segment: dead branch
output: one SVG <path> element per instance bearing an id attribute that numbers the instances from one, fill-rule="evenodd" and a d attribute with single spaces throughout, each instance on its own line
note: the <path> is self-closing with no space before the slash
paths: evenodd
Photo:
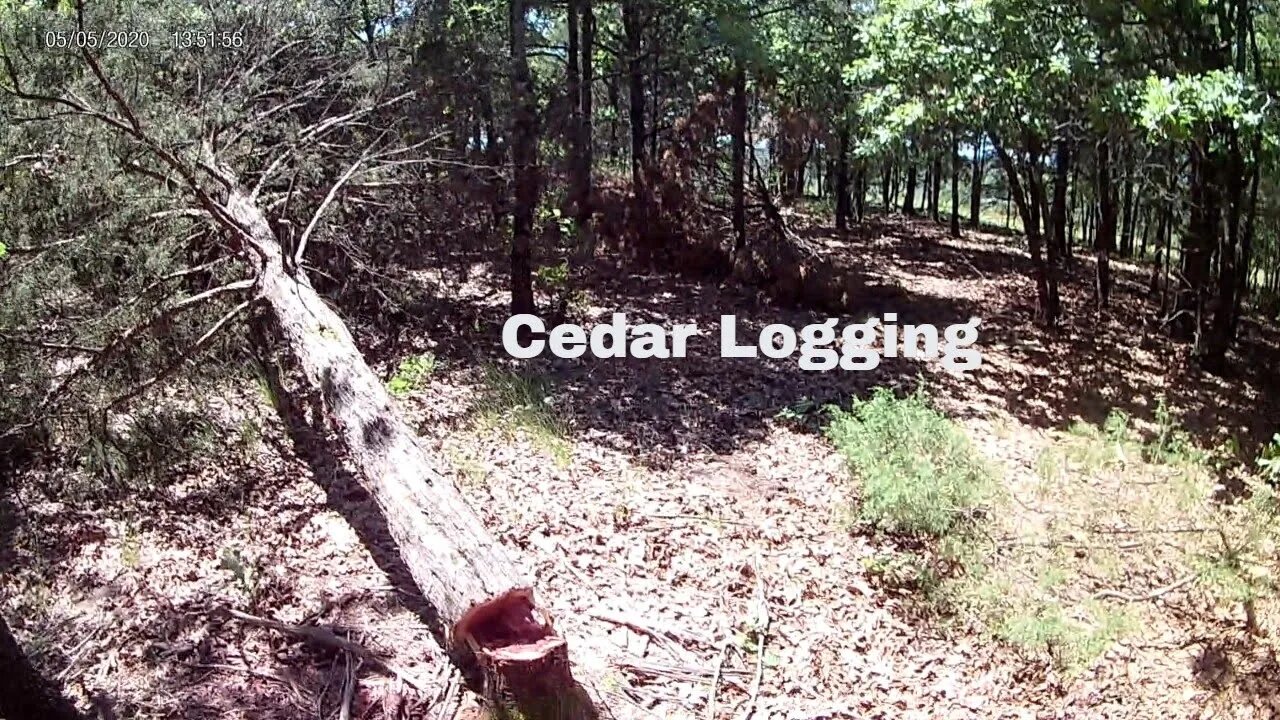
<path id="1" fill-rule="evenodd" d="M 35 254 L 82 241 L 87 239 L 88 235 L 79 235 L 73 237 L 41 244 L 21 246 L 14 245 L 6 246 L 6 252 L 13 255 L 24 254 Z"/>
<path id="2" fill-rule="evenodd" d="M 1198 579 L 1198 573 L 1191 573 L 1164 587 L 1143 595 L 1134 595 L 1116 590 L 1103 590 L 1092 595 L 1096 599 L 1115 599 L 1130 603 L 1135 603 L 1152 601 L 1190 585 Z"/>
<path id="3" fill-rule="evenodd" d="M 384 130 L 347 169 L 330 188 L 325 197 L 314 213 L 299 239 L 293 257 L 293 267 L 301 267 L 302 260 L 307 243 L 324 212 L 334 200 L 344 184 L 355 174 L 360 165 L 368 160 L 370 156 L 370 151 L 381 139 L 386 134 Z"/>
<path id="4" fill-rule="evenodd" d="M 253 304 L 254 300 L 248 300 L 239 304 L 219 319 L 199 338 L 182 352 L 179 357 L 153 376 L 121 395 L 112 400 L 106 407 L 106 411 L 116 408 L 139 396 L 151 387 L 171 376 L 185 364 L 190 361 L 205 346 L 233 319 Z"/>
<path id="5" fill-rule="evenodd" d="M 347 652 L 396 677 L 419 692 L 425 692 L 425 687 L 406 671 L 382 659 L 376 654 L 362 646 L 339 636 L 329 630 L 315 626 L 291 625 L 241 612 L 230 608 L 224 608 L 222 612 L 239 621 L 253 626 L 293 635 L 326 647 Z"/>
<path id="6" fill-rule="evenodd" d="M 38 340 L 16 336 L 0 331 L 0 341 L 45 349 L 94 354 L 102 352 L 102 348 L 75 344 Z"/>
<path id="7" fill-rule="evenodd" d="M 671 640 L 686 644 L 696 644 L 708 647 L 714 647 L 713 643 L 707 638 L 685 630 L 670 627 L 656 628 L 635 617 L 601 609 L 594 609 L 587 612 L 588 617 L 624 627 L 649 636 L 666 648 L 674 655 L 680 655 L 671 646 Z"/>

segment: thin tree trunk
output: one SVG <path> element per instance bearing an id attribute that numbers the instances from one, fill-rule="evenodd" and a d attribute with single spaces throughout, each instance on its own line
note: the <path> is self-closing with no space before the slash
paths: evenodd
<path id="1" fill-rule="evenodd" d="M 887 215 L 891 213 L 893 205 L 891 198 L 892 176 L 892 161 L 886 159 L 881 176 L 881 201 L 882 211 Z"/>
<path id="2" fill-rule="evenodd" d="M 532 286 L 532 244 L 534 219 L 538 198 L 536 118 L 526 48 L 526 11 L 523 0 L 510 0 L 511 61 L 511 80 L 514 103 L 512 132 L 515 199 L 511 248 L 511 309 L 513 314 L 534 313 L 535 307 Z"/>
<path id="3" fill-rule="evenodd" d="M 607 85 L 609 105 L 612 111 L 609 118 L 609 129 L 608 152 L 610 159 L 616 161 L 620 153 L 620 144 L 618 140 L 618 131 L 619 119 L 622 115 L 620 93 L 618 86 L 619 75 L 615 72 L 607 75 Z"/>
<path id="4" fill-rule="evenodd" d="M 950 236 L 956 238 L 961 237 L 959 177 L 961 161 L 959 153 L 959 141 L 958 134 L 953 131 L 951 146 L 951 205 Z"/>
<path id="5" fill-rule="evenodd" d="M 866 159 L 860 159 L 858 163 L 858 169 L 856 175 L 855 205 L 856 221 L 859 223 L 863 222 L 865 215 L 865 207 L 868 190 L 868 165 Z"/>
<path id="6" fill-rule="evenodd" d="M 1057 137 L 1055 152 L 1055 179 L 1052 206 L 1053 246 L 1058 255 L 1065 255 L 1067 251 L 1067 203 L 1070 156 L 1070 145 L 1065 132 Z"/>
<path id="7" fill-rule="evenodd" d="M 1105 137 L 1098 143 L 1097 164 L 1097 191 L 1099 199 L 1099 219 L 1094 246 L 1096 261 L 1096 284 L 1095 288 L 1097 303 L 1100 308 L 1106 308 L 1109 303 L 1111 286 L 1110 255 L 1115 250 L 1116 227 L 1116 207 L 1111 174 L 1110 139 Z"/>
<path id="8" fill-rule="evenodd" d="M 935 154 L 931 162 L 930 174 L 932 175 L 932 184 L 930 185 L 929 204 L 930 219 L 935 222 L 940 222 L 940 208 L 943 165 L 941 154 Z"/>
<path id="9" fill-rule="evenodd" d="M 905 193 L 903 203 L 903 213 L 907 215 L 914 215 L 916 211 L 915 201 L 917 190 L 917 166 L 913 160 L 908 166 L 906 180 Z"/>
<path id="10" fill-rule="evenodd" d="M 849 184 L 849 174 L 848 159 L 850 132 L 847 122 L 842 121 L 838 136 L 838 142 L 835 179 L 835 187 L 836 223 L 837 229 L 843 231 L 848 229 L 848 223 L 852 208 Z"/>
<path id="11" fill-rule="evenodd" d="M 736 57 L 733 78 L 733 90 L 731 114 L 732 152 L 732 220 L 734 235 L 734 249 L 735 255 L 746 246 L 746 193 L 745 180 L 747 145 L 746 141 L 747 121 L 746 75 L 742 59 Z"/>
<path id="12" fill-rule="evenodd" d="M 1066 240 L 1063 250 L 1064 259 L 1070 259 L 1073 254 L 1073 250 L 1076 243 L 1076 231 L 1078 227 L 1077 219 L 1079 206 L 1079 174 L 1080 164 L 1077 157 L 1077 161 L 1072 163 L 1070 185 L 1069 201 L 1067 213 L 1067 223 Z M 1068 155 L 1071 149 L 1068 148 Z"/>
<path id="13" fill-rule="evenodd" d="M 580 175 L 582 171 L 581 157 L 582 151 L 582 135 L 580 130 L 581 114 L 581 90 L 579 45 L 581 38 L 579 0 L 567 0 L 566 15 L 567 32 L 566 91 L 569 101 L 568 123 L 566 129 L 569 172 L 569 198 L 573 217 L 577 217 L 584 200 L 583 193 L 584 182 Z"/>
<path id="14" fill-rule="evenodd" d="M 636 2 L 624 2 L 622 6 L 622 16 L 626 46 L 629 97 L 628 110 L 630 125 L 630 136 L 632 195 L 638 229 L 643 228 L 647 220 L 649 203 L 644 171 L 646 163 L 645 150 L 645 103 L 643 37 L 643 19 L 640 15 L 640 8 Z"/>
<path id="15" fill-rule="evenodd" d="M 979 229 L 981 224 L 981 211 L 982 193 L 985 168 L 986 133 L 979 132 L 973 159 L 970 192 L 970 209 L 969 226 L 974 229 Z"/>
<path id="16" fill-rule="evenodd" d="M 1030 134 L 1026 132 L 1029 154 L 1028 165 L 1031 169 L 1028 175 L 1029 186 L 1025 191 L 1019 179 L 1017 166 L 996 135 L 992 134 L 993 145 L 1006 174 L 1010 197 L 1017 205 L 1023 225 L 1032 259 L 1037 290 L 1037 319 L 1047 327 L 1056 327 L 1059 311 L 1056 281 L 1044 256 L 1044 243 L 1040 228 L 1039 216 L 1041 204 L 1040 193 L 1036 188 L 1039 163 L 1038 144 Z"/>
<path id="17" fill-rule="evenodd" d="M 587 237 L 594 237 L 592 226 L 594 149 L 593 106 L 594 68 L 593 57 L 595 42 L 595 17 L 592 5 L 593 0 L 577 0 L 581 7 L 581 82 L 579 100 L 579 147 L 577 176 L 580 183 L 578 193 L 580 201 L 577 220 L 579 231 Z"/>

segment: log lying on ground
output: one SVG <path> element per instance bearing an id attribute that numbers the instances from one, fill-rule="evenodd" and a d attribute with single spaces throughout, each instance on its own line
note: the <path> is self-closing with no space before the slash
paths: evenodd
<path id="1" fill-rule="evenodd" d="M 470 679 L 482 678 L 484 694 L 502 710 L 517 710 L 523 718 L 557 720 L 575 720 L 598 717 L 593 705 L 571 675 L 566 641 L 555 632 L 549 617 L 536 604 L 530 580 L 462 498 L 453 482 L 436 468 L 407 424 L 399 417 L 385 388 L 363 359 L 342 319 L 318 296 L 302 273 L 287 271 L 281 248 L 259 207 L 242 191 L 232 191 L 225 207 L 250 238 L 264 258 L 259 274 L 261 295 L 294 363 L 323 400 L 324 410 L 361 482 L 379 505 L 403 561 L 443 628 L 445 649 Z"/>
<path id="2" fill-rule="evenodd" d="M 83 720 L 83 715 L 50 683 L 40 674 L 20 648 L 5 622 L 4 618 L 0 616 L 0 716 L 9 720 Z"/>

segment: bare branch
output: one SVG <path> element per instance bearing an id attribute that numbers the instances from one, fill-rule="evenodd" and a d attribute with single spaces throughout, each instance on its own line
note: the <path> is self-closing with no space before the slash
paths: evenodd
<path id="1" fill-rule="evenodd" d="M 373 145 L 380 141 L 385 131 L 366 150 L 339 178 L 331 188 L 313 215 L 310 221 L 299 239 L 293 258 L 294 267 L 300 267 L 307 242 L 314 231 L 323 213 L 334 200 L 342 187 L 356 172 L 360 165 L 369 159 L 370 155 L 369 150 Z"/>
<path id="2" fill-rule="evenodd" d="M 101 352 L 103 348 L 71 344 L 53 342 L 15 336 L 0 331 L 0 341 L 21 345 L 41 348 L 95 354 Z"/>
<path id="3" fill-rule="evenodd" d="M 180 354 L 178 358 L 150 378 L 114 399 L 104 409 L 104 413 L 120 406 L 143 393 L 149 388 L 171 376 L 185 364 L 193 359 L 194 355 L 212 340 L 233 319 L 253 304 L 256 299 L 250 299 L 239 304 L 220 318 L 199 338 Z"/>

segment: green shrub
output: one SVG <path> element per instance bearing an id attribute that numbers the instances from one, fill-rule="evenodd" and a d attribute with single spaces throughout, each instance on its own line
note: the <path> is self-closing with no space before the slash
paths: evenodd
<path id="1" fill-rule="evenodd" d="M 927 405 L 922 391 L 901 399 L 887 388 L 877 388 L 869 400 L 857 401 L 849 411 L 833 409 L 826 433 L 846 459 L 862 490 L 861 519 L 888 532 L 943 537 L 990 497 L 994 486 L 989 470 L 961 429 Z"/>
<path id="2" fill-rule="evenodd" d="M 434 353 L 426 352 L 405 358 L 399 365 L 396 373 L 388 383 L 388 391 L 394 396 L 403 396 L 423 387 L 427 381 L 435 372 L 437 365 L 437 361 Z"/>

